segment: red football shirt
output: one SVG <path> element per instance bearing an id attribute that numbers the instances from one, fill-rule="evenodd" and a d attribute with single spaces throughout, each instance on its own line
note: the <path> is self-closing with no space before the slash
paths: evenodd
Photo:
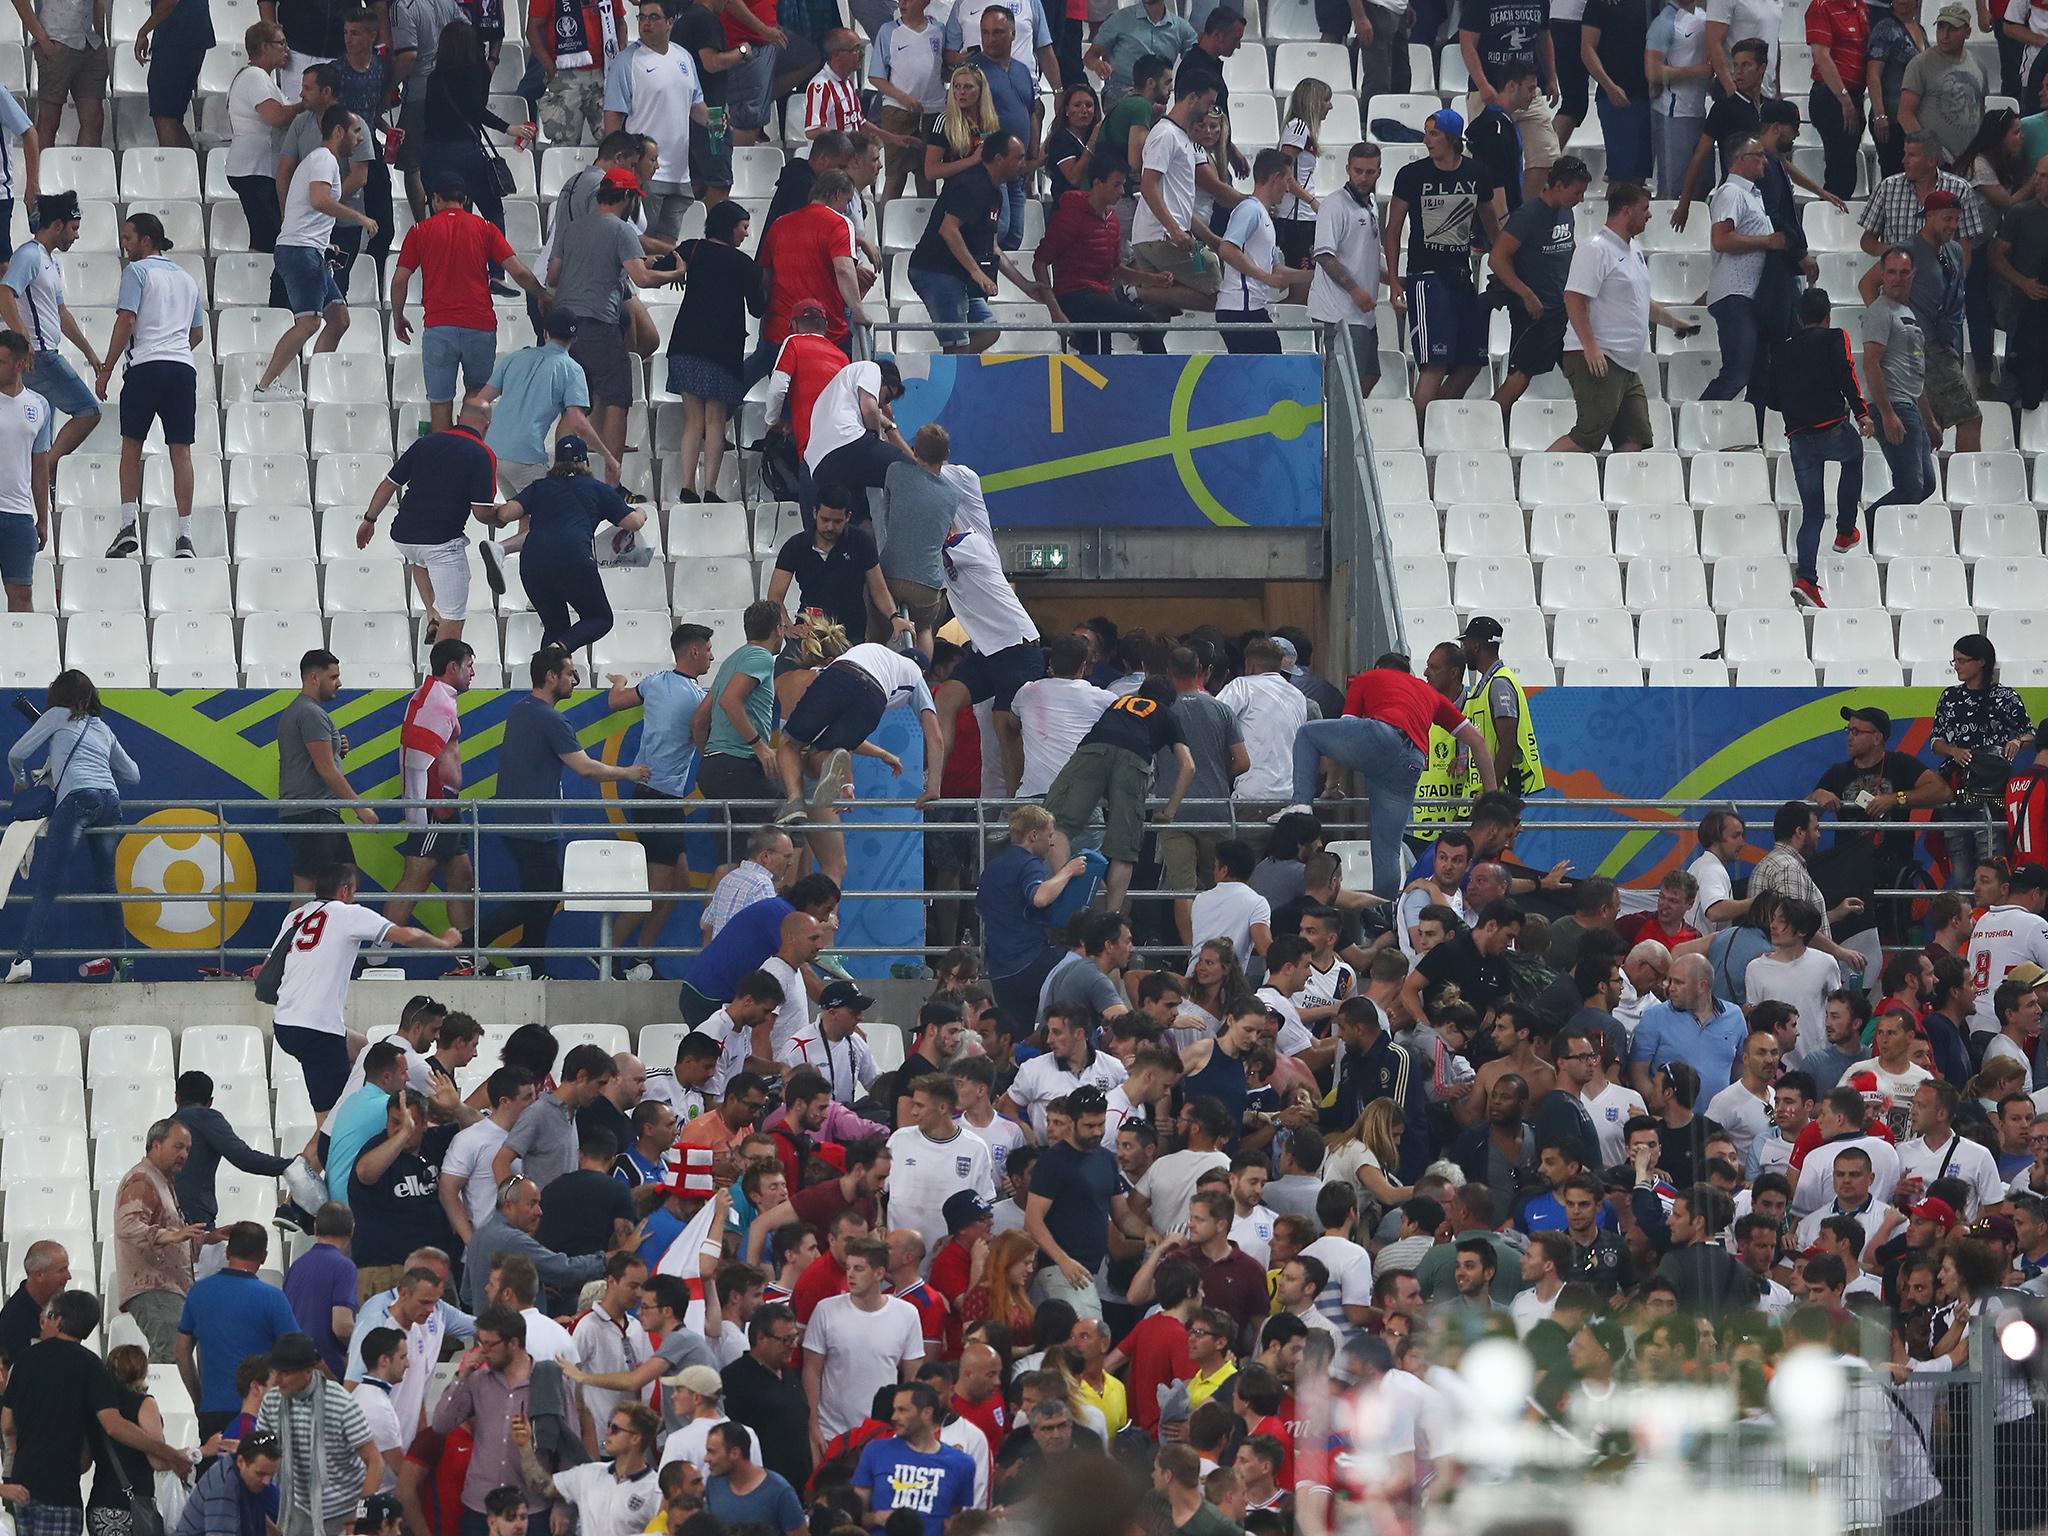
<path id="1" fill-rule="evenodd" d="M 485 219 L 460 207 L 440 210 L 425 221 L 410 227 L 401 248 L 399 266 L 423 273 L 425 325 L 495 331 L 496 320 L 489 288 L 488 263 L 509 261 L 514 254 L 503 233 Z"/>
<path id="2" fill-rule="evenodd" d="M 773 370 L 788 377 L 787 395 L 783 408 L 783 420 L 788 424 L 799 455 L 806 453 L 811 434 L 812 413 L 818 397 L 839 371 L 850 365 L 847 355 L 827 337 L 809 333 L 788 335 L 779 352 Z"/>
<path id="3" fill-rule="evenodd" d="M 854 255 L 852 227 L 846 216 L 822 203 L 812 203 L 778 218 L 768 231 L 759 254 L 760 264 L 773 272 L 763 333 L 771 342 L 779 342 L 791 333 L 790 317 L 798 301 L 814 299 L 825 308 L 828 336 L 836 340 L 848 335 L 844 298 L 839 289 L 833 266 L 835 259 Z"/>
<path id="4" fill-rule="evenodd" d="M 1433 724 L 1453 733 L 1469 722 L 1459 709 L 1424 680 L 1385 668 L 1374 668 L 1356 675 L 1350 682 L 1344 709 L 1345 715 L 1379 720 L 1401 730 L 1424 755 L 1428 753 L 1428 730 Z"/>
<path id="5" fill-rule="evenodd" d="M 977 1402 L 970 1402 L 956 1394 L 952 1404 L 954 1411 L 963 1419 L 980 1428 L 988 1441 L 992 1455 L 1000 1446 L 1011 1428 L 1000 1391 L 992 1391 L 987 1397 Z"/>
<path id="6" fill-rule="evenodd" d="M 1128 1394 L 1131 1417 L 1148 1435 L 1157 1436 L 1160 1417 L 1157 1388 L 1191 1377 L 1194 1369 L 1189 1358 L 1186 1327 L 1179 1319 L 1161 1312 L 1140 1322 L 1120 1345 L 1129 1362 Z"/>
<path id="7" fill-rule="evenodd" d="M 800 1276 L 791 1304 L 798 1321 L 807 1323 L 812 1312 L 822 1300 L 844 1293 L 846 1289 L 846 1277 L 843 1269 L 827 1250 L 822 1253 Z"/>
<path id="8" fill-rule="evenodd" d="M 948 1240 L 933 1257 L 927 1283 L 949 1303 L 943 1359 L 959 1359 L 963 1344 L 963 1324 L 958 1310 L 962 1298 L 971 1285 L 972 1257 L 968 1248 L 958 1241 Z"/>

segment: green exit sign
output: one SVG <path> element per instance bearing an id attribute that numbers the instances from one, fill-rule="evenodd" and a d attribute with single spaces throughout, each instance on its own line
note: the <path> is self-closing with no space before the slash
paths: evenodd
<path id="1" fill-rule="evenodd" d="M 1047 574 L 1065 573 L 1069 569 L 1070 547 L 1063 543 L 1039 544 L 1018 545 L 1016 553 L 1018 569 L 1026 573 Z"/>

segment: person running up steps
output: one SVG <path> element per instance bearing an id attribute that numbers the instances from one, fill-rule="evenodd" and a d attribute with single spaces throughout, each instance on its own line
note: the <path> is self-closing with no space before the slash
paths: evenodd
<path id="1" fill-rule="evenodd" d="M 936 800 L 944 759 L 935 705 L 924 676 L 931 663 L 922 653 L 897 651 L 881 644 L 865 643 L 855 646 L 822 670 L 787 718 L 777 749 L 784 784 L 798 787 L 777 811 L 775 821 L 787 824 L 831 808 L 851 780 L 851 754 L 876 757 L 901 776 L 901 759 L 869 740 L 887 710 L 915 703 L 925 742 L 925 787 L 915 803 L 921 808 Z M 818 775 L 818 787 L 807 808 L 801 793 L 803 750 L 826 754 Z"/>
<path id="2" fill-rule="evenodd" d="M 194 355 L 205 337 L 206 302 L 198 281 L 164 254 L 174 248 L 156 214 L 136 211 L 122 225 L 121 242 L 127 261 L 118 290 L 116 320 L 94 384 L 97 396 L 105 401 L 116 358 L 124 362 L 124 385 L 121 398 L 119 482 L 122 527 L 106 551 L 107 559 L 137 555 L 144 444 L 153 425 L 162 425 L 171 465 L 181 553 L 188 553 L 194 482 L 191 449 L 196 436 L 198 375 Z"/>

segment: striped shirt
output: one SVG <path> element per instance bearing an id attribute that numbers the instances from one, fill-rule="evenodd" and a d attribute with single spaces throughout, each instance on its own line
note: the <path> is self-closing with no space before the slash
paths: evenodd
<path id="1" fill-rule="evenodd" d="M 822 131 L 854 132 L 864 126 L 865 120 L 861 108 L 858 88 L 852 78 L 839 76 L 826 66 L 810 81 L 806 93 L 804 127 L 807 134 Z"/>
<path id="2" fill-rule="evenodd" d="M 306 1510 L 308 1489 L 320 1488 L 322 1521 L 329 1522 L 354 1514 L 363 1489 L 367 1466 L 357 1449 L 372 1442 L 368 1421 L 350 1393 L 329 1377 L 315 1375 L 308 1390 L 287 1398 L 277 1387 L 266 1392 L 257 1415 L 257 1429 L 279 1433 L 284 1453 L 280 1482 L 284 1508 Z M 321 1457 L 321 1469 L 316 1478 L 314 1456 Z"/>
<path id="3" fill-rule="evenodd" d="M 723 878 L 715 889 L 704 920 L 714 937 L 736 913 L 746 907 L 775 895 L 774 876 L 754 860 L 746 860 L 736 866 Z"/>

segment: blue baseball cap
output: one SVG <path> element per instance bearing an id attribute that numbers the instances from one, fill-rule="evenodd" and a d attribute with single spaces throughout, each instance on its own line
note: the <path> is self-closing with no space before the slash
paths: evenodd
<path id="1" fill-rule="evenodd" d="M 557 463 L 568 462 L 588 463 L 589 457 L 589 448 L 581 436 L 571 434 L 560 438 L 556 441 L 554 458 Z"/>
<path id="2" fill-rule="evenodd" d="M 1452 137 L 1462 137 L 1465 130 L 1465 120 L 1455 109 L 1443 108 L 1431 115 L 1427 121 L 1437 127 L 1440 132 Z"/>

